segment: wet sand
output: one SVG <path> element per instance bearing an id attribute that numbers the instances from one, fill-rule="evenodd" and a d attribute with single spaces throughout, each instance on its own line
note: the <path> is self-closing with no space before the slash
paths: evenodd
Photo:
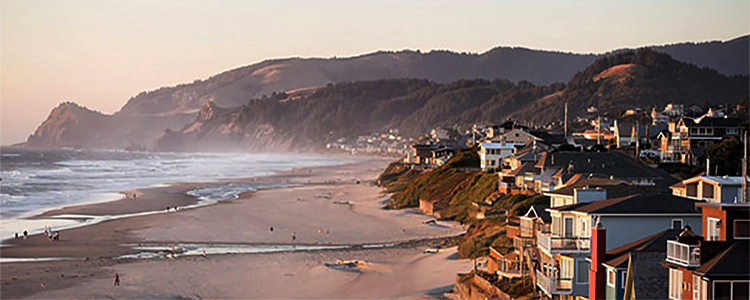
<path id="1" fill-rule="evenodd" d="M 206 243 L 348 245 L 400 242 L 459 235 L 464 230 L 455 224 L 427 225 L 423 222 L 431 219 L 412 210 L 390 211 L 381 209 L 387 198 L 372 182 L 391 159 L 385 158 L 359 158 L 345 165 L 298 169 L 268 177 L 237 179 L 230 182 L 249 182 L 265 185 L 290 185 L 294 187 L 274 188 L 241 194 L 240 198 L 202 207 L 107 221 L 94 225 L 62 231 L 60 242 L 51 242 L 39 234 L 24 240 L 5 241 L 13 246 L 0 249 L 0 257 L 68 257 L 76 260 L 67 261 L 4 263 L 0 266 L 0 297 L 5 298 L 280 298 L 372 298 L 418 297 L 429 291 L 440 293 L 439 289 L 452 285 L 456 272 L 468 270 L 468 262 L 451 259 L 448 251 L 435 255 L 422 253 L 429 245 L 419 243 L 381 249 L 359 249 L 259 254 L 230 254 L 147 260 L 116 260 L 119 255 L 138 253 L 128 245 L 143 243 Z M 186 207 L 197 202 L 195 198 L 185 194 L 188 190 L 225 184 L 231 181 L 177 184 L 172 186 L 140 190 L 138 198 L 66 208 L 45 213 L 41 218 L 67 214 L 76 214 L 100 216 L 163 210 L 168 206 Z M 369 264 L 359 274 L 332 270 L 322 265 L 337 259 L 365 259 Z M 123 287 L 112 288 L 114 272 L 122 273 Z"/>

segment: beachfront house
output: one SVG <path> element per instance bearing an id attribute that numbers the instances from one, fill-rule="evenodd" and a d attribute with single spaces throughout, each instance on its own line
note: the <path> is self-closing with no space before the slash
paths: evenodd
<path id="1" fill-rule="evenodd" d="M 750 249 L 750 203 L 735 203 L 705 202 L 696 204 L 697 208 L 701 210 L 701 229 L 703 236 L 696 233 L 687 232 L 667 242 L 667 257 L 665 261 L 669 274 L 668 299 L 688 299 L 693 300 L 716 299 L 747 299 L 750 295 Z"/>
<path id="2" fill-rule="evenodd" d="M 685 180 L 670 187 L 674 195 L 700 200 L 717 203 L 730 203 L 743 202 L 742 191 L 742 176 L 697 176 Z"/>
<path id="3" fill-rule="evenodd" d="M 500 142 L 493 142 L 488 141 L 480 143 L 479 155 L 480 161 L 480 168 L 485 172 L 497 170 L 501 168 L 501 163 L 503 158 L 510 156 L 514 151 L 515 145 L 510 143 Z"/>
<path id="4" fill-rule="evenodd" d="M 645 194 L 612 199 L 585 202 L 547 209 L 551 216 L 551 229 L 537 234 L 537 247 L 539 251 L 539 264 L 535 273 L 538 287 L 546 296 L 554 298 L 579 297 L 587 297 L 589 292 L 589 274 L 590 264 L 599 264 L 605 262 L 589 260 L 590 252 L 594 246 L 590 242 L 594 231 L 607 236 L 598 240 L 597 248 L 611 249 L 639 239 L 660 230 L 672 228 L 681 228 L 686 224 L 699 224 L 700 215 L 695 207 L 696 200 L 665 194 Z M 592 230 L 592 226 L 598 222 L 604 231 Z"/>

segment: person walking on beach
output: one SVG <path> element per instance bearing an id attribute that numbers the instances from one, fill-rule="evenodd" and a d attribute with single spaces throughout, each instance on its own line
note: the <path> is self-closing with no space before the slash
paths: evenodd
<path id="1" fill-rule="evenodd" d="M 26 239 L 28 235 L 28 231 L 26 230 L 24 230 L 23 235 L 23 239 Z"/>
<path id="2" fill-rule="evenodd" d="M 116 273 L 115 275 L 114 282 L 114 286 L 120 286 L 120 278 L 119 273 Z"/>

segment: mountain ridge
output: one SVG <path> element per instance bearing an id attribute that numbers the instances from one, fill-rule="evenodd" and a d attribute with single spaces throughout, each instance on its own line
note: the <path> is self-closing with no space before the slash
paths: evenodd
<path id="1" fill-rule="evenodd" d="M 414 50 L 390 51 L 380 51 L 353 57 L 328 59 L 318 58 L 309 59 L 295 58 L 273 59 L 219 73 L 206 79 L 143 92 L 129 99 L 123 107 L 104 121 L 88 126 L 57 122 L 48 118 L 40 127 L 29 139 L 27 145 L 43 147 L 122 148 L 132 144 L 150 145 L 168 129 L 173 132 L 181 131 L 188 123 L 192 123 L 204 104 L 213 103 L 222 108 L 242 107 L 252 99 L 278 92 L 307 89 L 308 93 L 335 82 L 369 81 L 393 78 L 426 78 L 434 84 L 448 84 L 466 78 L 483 78 L 514 69 L 514 74 L 505 80 L 525 86 L 537 86 L 532 82 L 521 78 L 537 76 L 538 80 L 554 82 L 550 79 L 567 75 L 566 83 L 597 60 L 598 55 L 567 54 L 563 52 L 541 51 L 520 47 L 496 47 L 481 54 L 470 54 L 439 50 L 431 51 L 425 54 Z M 725 42 L 707 42 L 703 44 L 741 50 L 711 50 L 718 53 L 733 52 L 750 53 L 748 47 L 749 35 Z M 510 97 L 505 104 L 488 107 L 489 115 L 507 116 L 519 110 L 515 98 Z M 408 116 L 409 120 L 420 128 L 435 125 L 438 115 L 423 111 L 413 116 Z M 467 110 L 460 116 L 452 116 L 448 119 L 459 122 L 488 115 L 487 111 Z M 546 84 L 546 88 L 554 91 L 548 95 L 538 95 L 530 89 L 525 91 L 539 97 L 535 99 L 525 98 L 526 104 L 532 104 L 559 91 L 561 84 Z M 702 44 L 680 43 L 662 47 L 676 47 L 689 52 Z M 89 140 L 84 133 L 75 138 L 73 132 L 91 130 Z M 748 55 L 739 58 L 729 55 L 736 60 L 747 60 Z M 51 124 L 59 124 L 56 133 Z M 536 118 L 537 122 L 545 122 L 550 120 Z M 512 116 L 526 117 L 523 112 Z M 511 93 L 523 93 L 520 89 Z M 455 97 L 445 93 L 444 97 Z M 298 99 L 301 93 L 294 93 Z M 525 63 L 533 59 L 535 63 Z"/>

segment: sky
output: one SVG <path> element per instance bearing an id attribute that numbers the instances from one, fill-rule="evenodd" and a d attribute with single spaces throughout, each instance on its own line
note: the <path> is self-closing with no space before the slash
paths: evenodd
<path id="1" fill-rule="evenodd" d="M 271 58 L 294 57 L 343 57 L 383 50 L 413 49 L 425 52 L 435 49 L 480 53 L 497 46 L 521 46 L 530 48 L 582 53 L 600 53 L 619 48 L 652 45 L 732 39 L 750 33 L 750 0 L 581 1 L 572 0 L 488 1 L 359 1 L 298 1 L 276 0 L 271 1 L 111 0 L 50 1 L 2 0 L 0 4 L 0 144 L 7 145 L 24 141 L 60 102 L 73 101 L 104 113 L 113 113 L 139 92 L 206 78 L 223 71 Z"/>

